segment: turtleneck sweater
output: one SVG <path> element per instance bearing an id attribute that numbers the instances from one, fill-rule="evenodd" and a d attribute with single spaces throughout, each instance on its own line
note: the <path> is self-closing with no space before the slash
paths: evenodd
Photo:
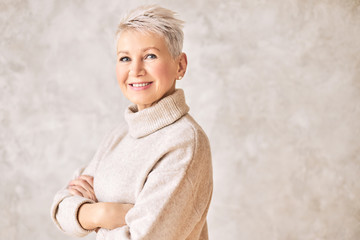
<path id="1" fill-rule="evenodd" d="M 97 234 L 96 240 L 154 239 L 161 240 L 208 240 L 208 233 L 206 219 L 213 189 L 211 156 L 208 138 L 202 129 L 188 113 L 189 109 L 186 103 L 183 90 L 177 88 L 174 93 L 162 99 L 151 107 L 138 111 L 136 105 L 129 106 L 125 112 L 125 119 L 128 125 L 122 125 L 116 128 L 104 139 L 93 158 L 87 167 L 76 172 L 72 178 L 76 178 L 83 173 L 94 177 L 94 191 L 99 202 L 114 202 L 135 204 L 133 208 L 129 210 L 125 218 L 126 225 L 112 230 L 100 229 Z M 78 221 L 77 216 L 80 206 L 85 203 L 95 203 L 91 200 L 83 197 L 71 195 L 65 186 L 55 196 L 51 211 L 52 219 L 61 230 L 71 235 L 84 236 L 91 232 L 82 228 Z"/>

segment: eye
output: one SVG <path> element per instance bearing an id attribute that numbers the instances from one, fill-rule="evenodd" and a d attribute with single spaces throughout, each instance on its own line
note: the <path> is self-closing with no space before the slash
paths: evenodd
<path id="1" fill-rule="evenodd" d="M 130 61 L 130 58 L 128 57 L 122 57 L 118 60 L 121 62 L 126 62 Z"/>
<path id="2" fill-rule="evenodd" d="M 145 59 L 155 59 L 158 57 L 154 54 L 147 54 L 145 57 Z"/>

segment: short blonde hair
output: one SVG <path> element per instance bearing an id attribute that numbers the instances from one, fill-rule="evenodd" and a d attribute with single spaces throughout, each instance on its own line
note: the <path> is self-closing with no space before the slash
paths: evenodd
<path id="1" fill-rule="evenodd" d="M 182 30 L 184 22 L 176 17 L 176 13 L 168 9 L 160 7 L 156 5 L 151 5 L 149 6 L 142 6 L 135 9 L 130 12 L 123 17 L 120 22 L 116 34 L 116 40 L 118 40 L 122 32 L 126 30 L 132 29 L 137 31 L 146 32 L 151 32 L 156 33 L 164 37 L 169 51 L 173 58 L 178 57 L 182 52 L 184 35 Z"/>

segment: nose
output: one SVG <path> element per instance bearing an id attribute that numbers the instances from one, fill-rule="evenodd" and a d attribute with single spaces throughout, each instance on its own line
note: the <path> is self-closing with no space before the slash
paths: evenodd
<path id="1" fill-rule="evenodd" d="M 143 64 L 141 60 L 133 60 L 131 63 L 130 68 L 129 75 L 133 77 L 136 77 L 144 75 L 145 72 Z"/>

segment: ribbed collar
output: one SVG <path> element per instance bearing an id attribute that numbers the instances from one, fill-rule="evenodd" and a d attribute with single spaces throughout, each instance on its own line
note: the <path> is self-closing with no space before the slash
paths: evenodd
<path id="1" fill-rule="evenodd" d="M 129 128 L 129 132 L 132 137 L 136 138 L 140 138 L 148 135 L 153 133 L 162 128 L 171 124 L 179 119 L 189 111 L 189 108 L 185 101 L 184 91 L 181 89 L 176 89 L 174 93 L 162 99 L 154 105 L 140 111 L 139 112 L 136 105 L 132 105 L 127 108 L 125 112 L 125 119 L 128 124 Z"/>

